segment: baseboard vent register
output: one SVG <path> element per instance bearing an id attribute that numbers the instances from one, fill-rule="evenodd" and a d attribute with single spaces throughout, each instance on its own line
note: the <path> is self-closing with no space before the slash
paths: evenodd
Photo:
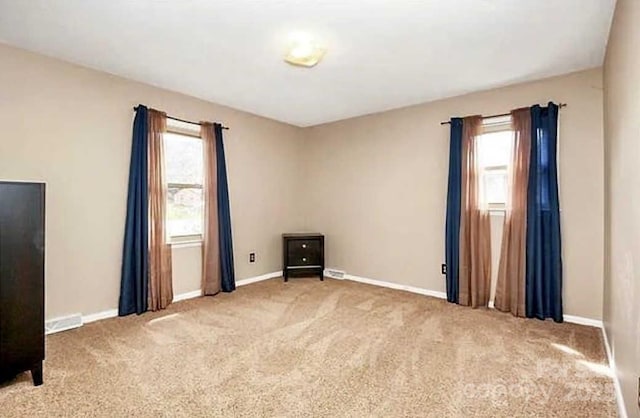
<path id="1" fill-rule="evenodd" d="M 58 318 L 51 320 L 45 322 L 45 334 L 50 334 L 80 327 L 83 325 L 83 320 L 81 314 L 75 314 L 64 317 Z"/>
<path id="2" fill-rule="evenodd" d="M 333 269 L 325 269 L 324 274 L 325 276 L 330 277 L 336 279 L 344 279 L 345 277 L 346 272 L 344 271 Z"/>

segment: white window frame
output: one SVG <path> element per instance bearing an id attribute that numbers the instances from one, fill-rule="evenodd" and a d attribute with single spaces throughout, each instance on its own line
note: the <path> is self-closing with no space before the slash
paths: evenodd
<path id="1" fill-rule="evenodd" d="M 175 134 L 190 138 L 194 140 L 202 140 L 200 129 L 200 125 L 188 123 L 171 119 L 167 119 L 167 133 Z M 169 240 L 170 244 L 177 244 L 182 247 L 197 245 L 201 245 L 203 238 L 202 232 L 201 234 L 177 235 L 169 235 Z M 190 189 L 203 189 L 204 184 L 197 184 L 173 183 L 167 182 L 167 188 Z M 204 229 L 204 219 L 202 219 L 202 226 Z"/>
<path id="2" fill-rule="evenodd" d="M 481 134 L 505 131 L 513 131 L 512 120 L 510 115 L 482 119 L 482 125 L 483 133 Z M 556 154 L 557 182 L 558 180 L 558 194 L 561 198 L 561 162 L 560 158 L 561 152 L 561 121 L 558 117 Z M 506 204 L 493 204 L 489 203 L 488 208 L 491 214 L 504 214 L 506 211 Z M 508 165 L 504 166 L 493 166 L 484 168 L 484 170 L 493 169 L 506 169 L 508 176 L 510 167 Z M 562 204 L 560 210 L 562 212 Z"/>
<path id="3" fill-rule="evenodd" d="M 510 115 L 500 116 L 488 118 L 484 118 L 482 122 L 482 135 L 492 133 L 508 131 L 513 131 L 512 121 Z M 491 166 L 483 167 L 479 177 L 479 181 L 483 182 L 485 172 L 496 171 L 503 171 L 506 173 L 508 182 L 510 168 L 508 164 L 507 165 Z M 507 202 L 502 203 L 494 202 L 487 202 L 487 208 L 490 213 L 501 214 L 505 213 L 507 208 Z M 508 189 L 507 194 L 510 192 Z"/>

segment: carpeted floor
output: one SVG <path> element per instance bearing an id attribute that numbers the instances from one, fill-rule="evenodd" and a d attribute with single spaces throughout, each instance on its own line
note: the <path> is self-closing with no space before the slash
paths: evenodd
<path id="1" fill-rule="evenodd" d="M 165 311 L 98 322 L 47 337 L 47 355 L 43 387 L 33 387 L 28 373 L 0 387 L 0 417 L 64 416 L 139 417 L 177 416 L 376 417 L 607 417 L 616 415 L 615 400 L 599 329 L 580 326 L 520 319 L 491 310 L 459 307 L 438 299 L 346 281 L 307 279 L 293 279 L 285 285 L 281 280 L 269 280 L 240 288 L 234 293 L 176 303 Z"/>

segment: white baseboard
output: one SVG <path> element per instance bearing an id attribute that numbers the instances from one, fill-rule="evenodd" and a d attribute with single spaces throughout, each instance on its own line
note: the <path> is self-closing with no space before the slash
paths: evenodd
<path id="1" fill-rule="evenodd" d="M 446 292 L 437 291 L 385 281 L 346 274 L 344 276 L 345 279 L 377 286 L 406 291 L 413 293 L 429 296 L 442 299 L 446 299 Z M 601 328 L 603 327 L 602 321 L 594 319 L 571 315 L 564 315 L 563 318 L 565 322 Z M 489 301 L 488 308 L 493 309 L 494 305 L 493 301 Z"/>
<path id="2" fill-rule="evenodd" d="M 417 287 L 390 282 L 373 279 L 347 274 L 343 277 L 348 280 L 392 289 L 408 291 L 409 292 L 433 297 L 442 299 L 446 299 L 446 293 L 444 292 L 431 290 Z"/>
<path id="3" fill-rule="evenodd" d="M 619 417 L 622 418 L 628 418 L 624 400 L 621 386 L 614 359 L 605 328 L 602 325 L 602 330 L 604 345 L 610 368 L 612 372 L 612 376 L 614 383 L 614 388 L 617 402 Z"/>
<path id="4" fill-rule="evenodd" d="M 105 319 L 116 317 L 118 316 L 118 309 L 110 309 L 104 311 L 86 315 L 83 315 L 83 323 L 89 323 Z"/>
<path id="5" fill-rule="evenodd" d="M 202 296 L 202 290 L 198 289 L 200 290 L 197 290 L 180 294 L 174 295 L 172 302 L 177 302 L 189 299 L 196 298 Z"/>
<path id="6" fill-rule="evenodd" d="M 571 315 L 563 315 L 563 319 L 565 322 L 594 327 L 598 328 L 602 328 L 603 324 L 601 320 L 594 319 L 577 316 Z"/>
<path id="7" fill-rule="evenodd" d="M 94 322 L 100 320 L 117 317 L 119 312 L 116 308 L 85 315 L 76 314 L 67 316 L 50 319 L 45 322 L 45 331 L 47 335 L 72 329 L 80 327 L 84 324 Z M 262 275 L 240 280 L 236 282 L 236 286 L 242 286 L 261 281 L 282 276 L 282 271 L 278 271 Z M 202 290 L 197 290 L 175 295 L 172 302 L 177 302 L 202 296 Z"/>
<path id="8" fill-rule="evenodd" d="M 83 319 L 81 314 L 77 313 L 77 314 L 68 315 L 68 316 L 54 318 L 46 321 L 45 324 L 45 335 L 51 334 L 77 328 L 83 326 Z"/>
<path id="9" fill-rule="evenodd" d="M 283 273 L 282 271 L 275 271 L 277 272 L 273 272 L 249 278 L 236 281 L 236 286 L 238 287 L 261 281 L 262 281 L 274 278 L 282 277 Z"/>
<path id="10" fill-rule="evenodd" d="M 105 319 L 113 318 L 118 316 L 118 309 L 110 309 L 92 314 L 83 315 L 82 320 L 83 324 L 89 323 Z M 172 302 L 177 302 L 202 296 L 202 291 L 200 290 L 193 291 L 174 295 Z"/>

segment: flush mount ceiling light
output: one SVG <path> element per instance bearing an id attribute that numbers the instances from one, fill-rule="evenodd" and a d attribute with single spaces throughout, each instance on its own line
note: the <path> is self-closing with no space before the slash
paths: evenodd
<path id="1" fill-rule="evenodd" d="M 326 52 L 326 48 L 322 46 L 317 42 L 305 35 L 303 36 L 298 35 L 291 42 L 289 50 L 284 59 L 287 63 L 297 66 L 312 67 L 316 65 L 322 58 Z"/>

